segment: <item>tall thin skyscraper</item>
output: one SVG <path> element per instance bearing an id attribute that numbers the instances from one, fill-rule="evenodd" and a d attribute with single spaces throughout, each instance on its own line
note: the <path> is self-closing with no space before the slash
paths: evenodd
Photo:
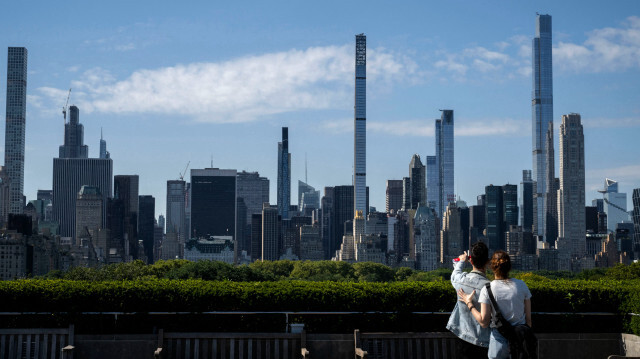
<path id="1" fill-rule="evenodd" d="M 533 164 L 533 179 L 536 183 L 535 203 L 536 213 L 534 234 L 545 236 L 545 218 L 548 211 L 545 207 L 545 194 L 549 192 L 547 185 L 553 178 L 549 179 L 549 168 L 547 168 L 546 138 L 549 127 L 553 128 L 553 103 L 552 58 L 552 28 L 551 15 L 536 15 L 536 32 L 532 46 L 533 84 L 532 98 Z"/>
<path id="2" fill-rule="evenodd" d="M 277 190 L 277 203 L 278 213 L 283 220 L 289 217 L 290 198 L 291 188 L 291 157 L 288 146 L 288 127 L 282 127 L 282 142 L 278 142 L 278 167 Z"/>
<path id="3" fill-rule="evenodd" d="M 525 232 L 532 232 L 533 220 L 533 183 L 531 175 L 531 170 L 523 170 L 523 178 L 520 184 L 520 194 L 519 198 L 520 208 L 520 225 Z"/>
<path id="4" fill-rule="evenodd" d="M 436 214 L 441 217 L 449 202 L 455 202 L 454 183 L 454 121 L 453 110 L 442 110 L 441 119 L 436 120 L 435 124 L 436 148 L 436 166 L 438 173 L 438 180 L 437 184 L 438 192 L 438 201 L 436 204 Z"/>
<path id="5" fill-rule="evenodd" d="M 26 105 L 27 75 L 27 66 L 28 50 L 23 47 L 8 47 L 7 76 L 6 109 L 5 144 L 5 160 L 4 170 L 7 174 L 9 181 L 9 190 L 8 213 L 22 214 L 23 206 L 24 173 L 25 151 Z M 73 193 L 74 197 L 78 192 L 79 188 Z"/>
<path id="6" fill-rule="evenodd" d="M 544 233 L 543 233 L 545 241 L 551 245 L 554 244 L 558 236 L 558 227 L 557 229 L 558 217 L 557 191 L 559 188 L 559 184 L 558 180 L 555 176 L 554 153 L 553 127 L 551 124 L 547 131 L 545 144 L 546 160 L 545 166 L 547 170 L 545 179 L 546 181 L 545 187 L 547 192 L 544 195 L 544 207 L 545 215 L 543 224 L 544 226 Z"/>
<path id="7" fill-rule="evenodd" d="M 438 175 L 438 171 L 436 159 L 436 156 L 426 156 L 426 170 L 427 182 L 426 186 L 427 194 L 427 200 L 428 206 L 432 209 L 436 209 L 439 202 Z"/>
<path id="8" fill-rule="evenodd" d="M 154 258 L 153 250 L 154 246 L 155 215 L 155 198 L 150 195 L 139 195 L 138 228 L 138 239 L 143 241 L 144 254 L 146 257 L 148 263 L 152 263 L 158 258 Z M 137 253 L 140 258 L 142 253 Z"/>
<path id="9" fill-rule="evenodd" d="M 581 258 L 586 254 L 585 196 L 585 158 L 583 129 L 580 114 L 563 115 L 560 127 L 560 188 L 558 192 L 558 221 L 559 237 L 567 241 L 571 250 L 571 256 Z"/>
<path id="10" fill-rule="evenodd" d="M 635 188 L 632 193 L 633 212 L 634 234 L 633 245 L 634 259 L 640 259 L 640 188 Z"/>
<path id="11" fill-rule="evenodd" d="M 365 219 L 368 211 L 366 196 L 366 36 L 363 34 L 356 35 L 355 58 L 355 92 L 354 115 L 354 173 L 353 177 L 354 193 L 354 208 L 353 219 L 359 211 Z"/>

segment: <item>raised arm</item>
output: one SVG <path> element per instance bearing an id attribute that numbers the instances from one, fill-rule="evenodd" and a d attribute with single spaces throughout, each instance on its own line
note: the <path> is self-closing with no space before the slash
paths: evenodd
<path id="1" fill-rule="evenodd" d="M 466 294 L 463 289 L 459 289 L 458 292 L 459 300 L 465 303 L 468 308 L 473 316 L 476 320 L 483 328 L 487 328 L 490 322 L 491 316 L 491 309 L 489 304 L 484 303 L 480 303 L 482 308 L 478 311 L 473 303 L 473 299 L 475 295 L 475 289 L 471 294 Z"/>

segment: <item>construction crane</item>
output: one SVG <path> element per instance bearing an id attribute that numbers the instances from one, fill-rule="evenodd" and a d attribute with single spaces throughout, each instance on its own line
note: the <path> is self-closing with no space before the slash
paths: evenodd
<path id="1" fill-rule="evenodd" d="M 188 161 L 188 162 L 184 169 L 180 174 L 179 177 L 181 181 L 183 180 L 184 176 L 185 175 L 190 163 L 190 161 Z"/>
<path id="2" fill-rule="evenodd" d="M 63 121 L 66 126 L 66 118 L 68 105 L 71 91 L 71 87 L 68 92 L 68 94 L 65 105 L 62 110 L 63 116 Z"/>

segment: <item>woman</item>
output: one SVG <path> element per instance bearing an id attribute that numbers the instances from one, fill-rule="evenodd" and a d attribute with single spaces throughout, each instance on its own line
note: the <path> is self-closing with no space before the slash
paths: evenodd
<path id="1" fill-rule="evenodd" d="M 525 324 L 531 327 L 531 294 L 526 284 L 521 280 L 509 278 L 509 272 L 511 268 L 510 256 L 504 251 L 500 250 L 494 253 L 489 264 L 496 278 L 491 282 L 491 291 L 503 316 L 513 325 Z M 461 288 L 458 292 L 459 297 L 482 327 L 486 328 L 490 323 L 491 318 L 495 318 L 495 310 L 492 311 L 491 301 L 486 287 L 481 290 L 478 301 L 481 305 L 480 313 L 473 305 L 474 291 L 467 295 Z M 509 358 L 509 343 L 498 331 L 492 321 L 489 348 L 489 358 Z"/>

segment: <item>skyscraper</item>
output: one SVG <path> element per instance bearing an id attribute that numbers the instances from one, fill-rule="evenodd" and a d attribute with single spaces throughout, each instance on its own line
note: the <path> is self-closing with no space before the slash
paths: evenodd
<path id="1" fill-rule="evenodd" d="M 533 84 L 532 98 L 533 166 L 533 179 L 536 183 L 535 204 L 536 212 L 534 221 L 537 227 L 533 233 L 541 236 L 545 236 L 545 218 L 547 212 L 545 206 L 545 195 L 549 190 L 546 185 L 549 181 L 549 168 L 547 168 L 546 137 L 549 128 L 553 128 L 553 101 L 552 46 L 552 24 L 550 15 L 536 15 L 536 32 L 532 46 Z"/>
<path id="2" fill-rule="evenodd" d="M 59 147 L 59 158 L 88 158 L 88 146 L 84 144 L 84 131 L 83 126 L 79 121 L 79 111 L 78 107 L 72 105 L 69 109 L 69 122 L 65 124 L 65 133 L 64 144 Z"/>
<path id="3" fill-rule="evenodd" d="M 76 228 L 75 232 L 79 235 L 84 230 L 93 231 L 97 235 L 97 230 L 103 228 L 103 204 L 104 200 L 99 188 L 92 186 L 82 186 L 78 194 L 76 202 L 76 211 L 75 224 Z"/>
<path id="4" fill-rule="evenodd" d="M 580 115 L 572 113 L 568 115 L 563 115 L 560 127 L 560 188 L 558 192 L 558 221 L 559 237 L 567 241 L 571 250 L 571 256 L 581 258 L 586 254 L 585 196 L 585 179 L 584 138 Z"/>
<path id="5" fill-rule="evenodd" d="M 5 144 L 5 155 L 4 168 L 9 180 L 8 213 L 20 214 L 23 210 L 24 169 L 25 157 L 26 100 L 27 80 L 27 66 L 28 50 L 23 47 L 8 47 L 7 76 L 6 109 Z M 75 196 L 80 188 L 77 188 L 73 194 Z"/>
<path id="6" fill-rule="evenodd" d="M 274 208 L 267 203 L 265 203 L 262 212 L 262 237 L 261 254 L 259 258 L 262 260 L 278 260 L 280 255 L 281 229 L 281 217 L 278 213 L 277 208 Z"/>
<path id="7" fill-rule="evenodd" d="M 155 198 L 150 195 L 141 195 L 139 198 L 138 232 L 138 239 L 142 241 L 147 263 L 153 263 L 157 258 L 154 257 L 154 243 L 155 221 Z"/>
<path id="8" fill-rule="evenodd" d="M 108 198 L 112 197 L 113 169 L 113 163 L 111 158 L 103 159 L 90 158 L 84 157 L 62 157 L 53 159 L 52 219 L 59 223 L 59 234 L 63 237 L 70 237 L 75 238 L 75 220 L 77 195 L 83 185 L 93 186 L 98 188 L 103 197 L 102 224 L 107 223 L 107 208 Z M 83 128 L 79 122 L 79 111 L 75 110 L 73 115 L 74 119 L 74 126 L 65 125 L 65 142 L 58 153 L 64 156 L 81 156 L 85 155 L 83 140 Z M 66 132 L 70 131 L 76 132 L 73 136 Z M 71 147 L 77 149 L 72 152 Z"/>
<path id="9" fill-rule="evenodd" d="M 633 245 L 634 259 L 640 259 L 640 188 L 635 188 L 632 193 L 633 213 L 634 234 Z"/>
<path id="10" fill-rule="evenodd" d="M 288 146 L 288 127 L 282 127 L 282 142 L 278 142 L 278 163 L 277 194 L 277 202 L 278 214 L 284 219 L 289 217 L 290 196 L 291 188 L 291 157 Z"/>
<path id="11" fill-rule="evenodd" d="M 186 227 L 185 218 L 186 196 L 186 183 L 182 180 L 167 180 L 167 187 L 166 212 L 166 233 L 177 233 L 180 241 L 184 241 L 188 231 Z"/>
<path id="12" fill-rule="evenodd" d="M 138 252 L 138 235 L 139 201 L 139 175 L 116 175 L 114 178 L 114 192 L 112 204 L 119 208 L 114 213 L 110 213 L 110 218 L 111 234 L 112 238 L 118 242 L 118 246 L 125 246 L 128 242 L 128 249 L 125 248 L 132 257 L 137 259 L 139 254 L 143 254 Z"/>
<path id="13" fill-rule="evenodd" d="M 101 129 L 100 148 L 99 158 L 105 159 L 110 158 L 110 154 L 107 150 L 107 146 L 106 142 L 103 138 L 102 134 L 102 130 Z"/>
<path id="14" fill-rule="evenodd" d="M 413 154 L 409 167 L 410 189 L 410 199 L 411 209 L 417 209 L 419 205 L 426 205 L 427 196 L 426 189 L 426 180 L 425 176 L 426 174 L 425 167 L 422 163 L 419 154 Z"/>
<path id="15" fill-rule="evenodd" d="M 236 184 L 237 170 L 228 169 L 207 168 L 205 169 L 191 169 L 191 237 L 195 238 L 205 236 L 232 236 L 236 241 Z"/>
<path id="16" fill-rule="evenodd" d="M 236 245 L 238 253 L 245 251 L 255 259 L 256 257 L 251 250 L 252 222 L 252 215 L 261 213 L 263 208 L 263 203 L 269 203 L 269 179 L 260 176 L 258 172 L 250 172 L 242 171 L 237 174 L 237 222 L 236 229 L 238 238 Z"/>
<path id="17" fill-rule="evenodd" d="M 316 191 L 315 188 L 304 182 L 299 180 L 298 183 L 298 208 L 300 213 L 305 216 L 311 216 L 311 212 L 315 210 L 320 208 L 320 191 Z"/>
<path id="18" fill-rule="evenodd" d="M 436 156 L 426 156 L 426 170 L 427 182 L 426 186 L 427 194 L 427 203 L 432 209 L 436 209 L 439 202 L 439 193 L 438 180 L 439 174 L 437 165 Z"/>
<path id="19" fill-rule="evenodd" d="M 437 184 L 438 192 L 438 201 L 436 205 L 436 214 L 441 217 L 449 202 L 455 201 L 454 186 L 454 121 L 453 110 L 441 110 L 442 114 L 440 119 L 436 120 L 435 125 L 436 147 L 436 166 L 438 173 L 438 180 Z"/>
<path id="20" fill-rule="evenodd" d="M 605 181 L 605 188 L 598 191 L 603 194 L 603 211 L 606 215 L 607 220 L 606 227 L 608 232 L 615 232 L 616 225 L 629 220 L 629 215 L 626 209 L 627 207 L 627 198 L 626 193 L 620 193 L 618 189 L 618 182 L 608 178 Z"/>
<path id="21" fill-rule="evenodd" d="M 520 225 L 525 232 L 531 232 L 532 234 L 533 228 L 533 181 L 531 175 L 531 170 L 523 170 L 523 178 L 520 184 L 520 194 L 519 198 L 520 210 Z"/>
<path id="22" fill-rule="evenodd" d="M 403 201 L 403 180 L 387 180 L 386 185 L 386 213 L 390 213 L 392 211 L 396 212 L 402 209 Z"/>
<path id="23" fill-rule="evenodd" d="M 354 172 L 353 176 L 354 196 L 354 211 L 351 218 L 355 218 L 355 214 L 359 211 L 366 218 L 368 211 L 367 205 L 366 182 L 366 36 L 363 34 L 356 35 L 355 58 L 355 92 L 354 115 Z"/>
<path id="24" fill-rule="evenodd" d="M 559 180 L 555 176 L 553 130 L 553 126 L 548 127 L 545 144 L 546 158 L 545 166 L 547 170 L 546 173 L 546 182 L 545 187 L 547 192 L 544 195 L 544 211 L 545 215 L 543 224 L 544 232 L 544 240 L 552 246 L 558 237 L 558 212 L 557 191 L 559 188 Z"/>
<path id="25" fill-rule="evenodd" d="M 486 222 L 486 236 L 488 239 L 488 246 L 490 251 L 492 252 L 499 249 L 504 249 L 503 237 L 504 233 L 503 220 L 504 216 L 503 195 L 503 190 L 501 186 L 490 185 L 485 187 L 486 201 L 485 207 L 486 215 L 485 214 Z"/>

